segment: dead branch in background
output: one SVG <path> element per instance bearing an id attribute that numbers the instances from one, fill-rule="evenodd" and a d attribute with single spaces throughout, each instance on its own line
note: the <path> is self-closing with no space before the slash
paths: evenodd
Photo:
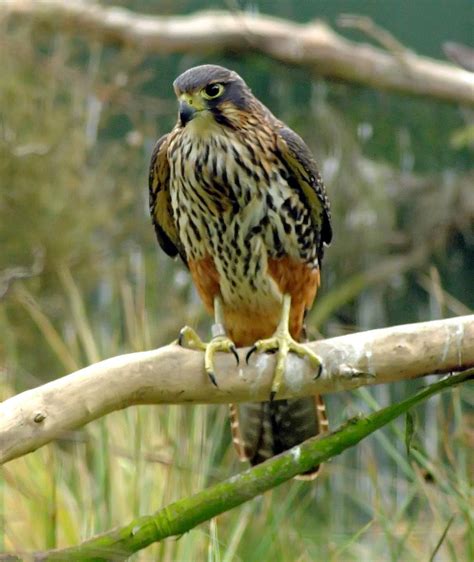
<path id="1" fill-rule="evenodd" d="M 208 11 L 185 16 L 150 16 L 115 7 L 104 7 L 92 2 L 53 0 L 0 0 L 0 15 L 21 17 L 35 24 L 58 31 L 87 36 L 103 42 L 115 44 L 154 54 L 189 53 L 210 55 L 229 51 L 241 53 L 252 51 L 260 52 L 278 61 L 311 69 L 315 74 L 335 79 L 358 83 L 378 89 L 423 96 L 455 103 L 474 105 L 474 74 L 447 63 L 418 55 L 400 45 L 391 35 L 365 20 L 342 19 L 344 25 L 355 25 L 371 35 L 375 35 L 384 46 L 397 45 L 396 49 L 385 51 L 370 45 L 347 40 L 321 21 L 301 24 L 273 17 L 242 12 Z"/>
<path id="2" fill-rule="evenodd" d="M 11 460 L 34 450 L 67 432 L 116 410 L 139 404 L 220 403 L 268 400 L 274 367 L 274 355 L 257 354 L 249 366 L 245 366 L 245 350 L 240 350 L 240 366 L 236 366 L 234 357 L 219 353 L 216 363 L 219 388 L 214 387 L 203 371 L 203 353 L 184 349 L 174 344 L 159 349 L 119 356 L 92 365 L 74 373 L 13 397 L 0 404 L 0 462 Z M 474 315 L 407 325 L 358 333 L 311 343 L 307 345 L 322 358 L 324 369 L 318 379 L 305 361 L 291 354 L 288 358 L 283 387 L 279 397 L 284 398 L 354 389 L 360 386 L 392 382 L 415 378 L 435 373 L 441 374 L 465 370 L 474 365 Z"/>

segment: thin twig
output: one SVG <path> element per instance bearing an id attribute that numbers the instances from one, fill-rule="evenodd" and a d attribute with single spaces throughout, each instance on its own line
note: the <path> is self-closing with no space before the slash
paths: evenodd
<path id="1" fill-rule="evenodd" d="M 402 57 L 411 52 L 388 31 L 375 23 L 370 17 L 366 16 L 351 14 L 342 14 L 337 18 L 337 22 L 340 27 L 356 29 L 361 31 L 377 42 L 388 51 L 391 52 L 398 57 Z"/>
<path id="2" fill-rule="evenodd" d="M 33 263 L 29 266 L 19 266 L 8 268 L 0 272 L 0 301 L 4 298 L 13 285 L 15 281 L 27 279 L 36 276 L 40 275 L 43 270 L 44 264 L 44 250 L 41 248 L 36 248 L 33 252 Z"/>

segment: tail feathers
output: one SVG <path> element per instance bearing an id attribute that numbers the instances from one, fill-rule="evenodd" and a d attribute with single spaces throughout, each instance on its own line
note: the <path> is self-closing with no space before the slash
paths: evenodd
<path id="1" fill-rule="evenodd" d="M 257 403 L 231 404 L 230 410 L 233 441 L 240 459 L 250 461 L 251 465 L 256 465 L 276 455 L 285 451 L 311 437 L 328 430 L 328 424 L 323 400 L 321 396 Z M 299 479 L 311 480 L 317 476 L 320 466 L 315 466 L 308 472 L 297 477 Z"/>
<path id="2" fill-rule="evenodd" d="M 329 424 L 327 416 L 325 404 L 323 399 L 321 395 L 314 395 L 314 404 L 316 408 L 316 414 L 318 426 L 318 430 L 316 434 L 323 434 L 329 432 Z M 321 465 L 317 465 L 315 468 L 305 473 L 299 475 L 295 477 L 295 479 L 302 480 L 314 480 L 318 475 L 320 473 Z"/>

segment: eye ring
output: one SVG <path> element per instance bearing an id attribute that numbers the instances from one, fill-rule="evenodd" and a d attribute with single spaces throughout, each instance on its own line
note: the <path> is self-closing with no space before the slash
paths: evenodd
<path id="1" fill-rule="evenodd" d="M 221 96 L 224 91 L 224 85 L 220 83 L 211 83 L 206 86 L 206 87 L 202 89 L 201 93 L 204 98 L 210 100 L 215 99 Z"/>

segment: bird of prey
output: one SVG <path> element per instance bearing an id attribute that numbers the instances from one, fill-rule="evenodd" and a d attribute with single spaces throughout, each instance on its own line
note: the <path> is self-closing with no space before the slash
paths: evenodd
<path id="1" fill-rule="evenodd" d="M 255 352 L 276 352 L 276 367 L 268 402 L 231 405 L 231 426 L 234 443 L 241 459 L 257 464 L 327 429 L 324 405 L 320 396 L 295 399 L 279 400 L 277 396 L 283 377 L 286 357 L 290 351 L 308 359 L 317 374 L 321 368 L 320 358 L 301 343 L 305 312 L 311 307 L 319 286 L 324 247 L 330 243 L 332 235 L 329 205 L 324 186 L 313 157 L 303 140 L 269 111 L 253 94 L 242 78 L 235 72 L 217 65 L 203 65 L 189 69 L 178 77 L 173 85 L 179 103 L 178 120 L 172 131 L 159 139 L 152 154 L 149 178 L 150 210 L 158 241 L 165 252 L 171 256 L 179 255 L 187 266 L 206 309 L 214 316 L 213 339 L 204 344 L 190 327 L 184 327 L 180 335 L 180 342 L 205 351 L 204 368 L 215 385 L 214 358 L 216 352 L 233 352 L 237 359 L 236 347 L 251 346 L 247 359 Z M 317 466 L 302 476 L 309 479 L 317 474 Z"/>

